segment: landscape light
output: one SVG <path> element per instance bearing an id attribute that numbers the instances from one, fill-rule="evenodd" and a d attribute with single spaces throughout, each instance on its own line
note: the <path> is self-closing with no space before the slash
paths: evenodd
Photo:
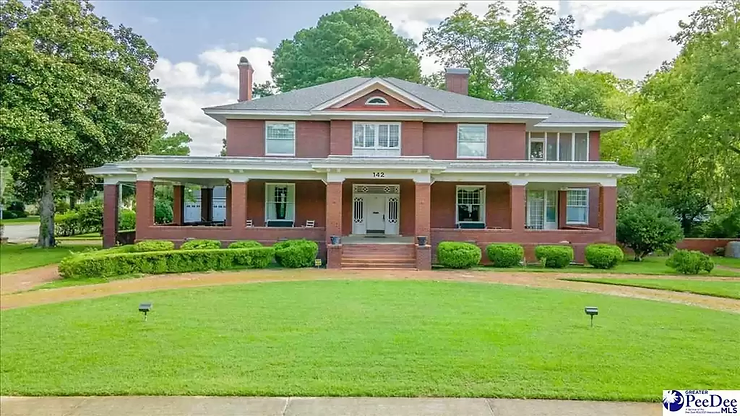
<path id="1" fill-rule="evenodd" d="M 598 315 L 598 308 L 596 307 L 586 307 L 585 309 L 585 313 L 590 316 L 591 320 L 591 327 L 593 327 L 593 319 L 594 315 Z"/>
<path id="2" fill-rule="evenodd" d="M 148 320 L 147 319 L 147 313 L 151 311 L 152 305 L 152 303 L 150 302 L 148 303 L 141 303 L 139 306 L 139 311 L 143 313 L 144 315 L 144 321 Z"/>

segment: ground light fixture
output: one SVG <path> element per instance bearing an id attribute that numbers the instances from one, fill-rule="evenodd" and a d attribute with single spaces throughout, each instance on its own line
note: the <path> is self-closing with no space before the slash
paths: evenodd
<path id="1" fill-rule="evenodd" d="M 143 313 L 144 317 L 144 321 L 146 321 L 148 312 L 150 312 L 152 308 L 152 304 L 153 303 L 150 302 L 146 303 L 140 303 L 139 307 L 139 311 Z"/>
<path id="2" fill-rule="evenodd" d="M 593 319 L 594 315 L 598 315 L 598 308 L 596 307 L 591 307 L 593 306 L 589 307 L 585 307 L 585 313 L 590 316 L 591 320 L 591 327 L 593 327 Z"/>

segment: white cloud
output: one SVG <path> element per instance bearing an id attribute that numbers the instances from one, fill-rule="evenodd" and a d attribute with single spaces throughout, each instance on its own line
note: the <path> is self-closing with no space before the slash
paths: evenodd
<path id="1" fill-rule="evenodd" d="M 681 10 L 690 12 L 697 9 L 708 2 L 704 1 L 597 1 L 593 0 L 581 1 L 577 0 L 569 2 L 570 12 L 574 17 L 579 26 L 584 29 L 594 28 L 599 21 L 610 13 L 615 12 L 636 17 L 642 17 L 658 15 L 670 12 Z"/>
<path id="2" fill-rule="evenodd" d="M 151 16 L 146 16 L 142 18 L 143 21 L 148 24 L 155 24 L 159 22 L 159 19 L 155 17 Z"/>
<path id="3" fill-rule="evenodd" d="M 217 105 L 232 103 L 236 101 L 238 93 L 238 63 L 241 56 L 246 56 L 254 68 L 254 82 L 263 82 L 271 78 L 268 62 L 272 56 L 272 50 L 255 47 L 245 50 L 228 50 L 220 48 L 204 51 L 198 57 L 198 62 L 181 62 L 174 64 L 163 57 L 158 61 L 150 76 L 159 79 L 159 86 L 167 93 L 161 104 L 168 123 L 168 133 L 183 131 L 191 136 L 194 141 L 190 144 L 191 154 L 212 156 L 218 154 L 222 145 L 221 139 L 225 137 L 225 127 L 203 113 L 202 108 Z"/>
<path id="4" fill-rule="evenodd" d="M 255 40 L 257 43 L 261 44 L 265 44 L 269 41 L 266 38 L 262 37 L 256 37 Z"/>

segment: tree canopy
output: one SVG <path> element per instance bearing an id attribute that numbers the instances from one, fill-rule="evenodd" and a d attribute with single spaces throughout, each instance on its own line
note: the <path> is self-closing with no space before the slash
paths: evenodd
<path id="1" fill-rule="evenodd" d="M 188 145 L 192 142 L 191 136 L 181 131 L 170 135 L 163 135 L 153 140 L 150 144 L 148 154 L 159 155 L 186 156 L 190 154 L 190 149 Z"/>
<path id="2" fill-rule="evenodd" d="M 92 3 L 85 0 L 34 0 L 28 6 L 17 0 L 8 0 L 0 3 L 0 114 L 0 149 L 3 157 L 9 161 L 16 179 L 22 178 L 31 194 L 40 198 L 40 213 L 41 221 L 38 245 L 45 247 L 54 245 L 53 202 L 55 181 L 81 176 L 84 168 L 101 165 L 106 162 L 130 158 L 147 150 L 152 140 L 161 135 L 166 126 L 160 105 L 163 94 L 149 75 L 157 59 L 157 54 L 144 39 L 125 26 L 113 27 L 106 19 L 94 15 Z"/>
<path id="3" fill-rule="evenodd" d="M 298 31 L 291 40 L 283 40 L 273 53 L 272 76 L 278 89 L 283 92 L 356 76 L 379 77 L 394 77 L 416 82 L 420 80 L 420 61 L 415 52 L 415 43 L 394 33 L 392 25 L 375 11 L 359 6 L 322 16 L 315 27 Z"/>

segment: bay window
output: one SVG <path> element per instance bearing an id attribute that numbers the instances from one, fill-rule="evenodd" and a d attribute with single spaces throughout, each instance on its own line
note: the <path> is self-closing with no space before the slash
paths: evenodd
<path id="1" fill-rule="evenodd" d="M 457 158 L 486 158 L 487 154 L 487 125 L 459 124 L 457 132 Z"/>
<path id="2" fill-rule="evenodd" d="M 485 223 L 485 187 L 479 186 L 457 186 L 456 209 L 456 223 Z"/>
<path id="3" fill-rule="evenodd" d="M 528 159 L 535 161 L 588 161 L 589 144 L 588 133 L 528 132 Z"/>
<path id="4" fill-rule="evenodd" d="M 265 122 L 265 154 L 268 155 L 291 156 L 295 155 L 295 122 Z"/>

